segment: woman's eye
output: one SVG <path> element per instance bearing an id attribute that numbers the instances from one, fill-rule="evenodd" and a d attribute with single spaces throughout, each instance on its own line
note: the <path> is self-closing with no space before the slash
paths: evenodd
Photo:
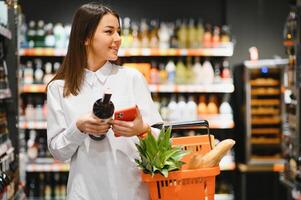
<path id="1" fill-rule="evenodd" d="M 104 32 L 107 33 L 111 34 L 113 32 L 111 30 L 108 30 Z"/>

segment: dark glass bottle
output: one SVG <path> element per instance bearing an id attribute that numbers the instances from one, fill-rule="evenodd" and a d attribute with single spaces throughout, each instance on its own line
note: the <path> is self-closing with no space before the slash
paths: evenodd
<path id="1" fill-rule="evenodd" d="M 110 101 L 112 94 L 107 92 L 105 92 L 103 98 L 99 99 L 94 103 L 93 108 L 93 112 L 95 116 L 96 116 L 105 122 L 107 122 L 113 116 L 114 112 L 114 104 Z M 93 135 L 89 135 L 92 139 L 97 141 L 101 140 L 105 138 L 105 135 L 97 136 Z"/>

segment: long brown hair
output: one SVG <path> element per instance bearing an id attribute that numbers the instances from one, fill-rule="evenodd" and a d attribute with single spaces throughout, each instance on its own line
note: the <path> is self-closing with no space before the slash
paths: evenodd
<path id="1" fill-rule="evenodd" d="M 79 94 L 83 79 L 84 69 L 87 65 L 87 55 L 85 45 L 85 41 L 92 39 L 99 23 L 103 16 L 107 14 L 111 14 L 115 16 L 119 19 L 119 15 L 114 11 L 107 7 L 99 3 L 95 2 L 91 2 L 83 5 L 76 11 L 73 20 L 67 52 L 62 64 L 56 73 L 54 77 L 48 84 L 55 80 L 65 80 L 63 96 L 65 97 L 71 94 L 75 96 Z"/>

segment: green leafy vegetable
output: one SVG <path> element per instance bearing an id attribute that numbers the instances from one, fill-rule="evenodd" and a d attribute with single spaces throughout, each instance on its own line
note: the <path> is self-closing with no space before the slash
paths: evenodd
<path id="1" fill-rule="evenodd" d="M 139 144 L 136 144 L 137 150 L 139 151 L 140 159 L 135 159 L 136 162 L 141 169 L 145 172 L 153 175 L 156 173 L 160 173 L 167 178 L 169 171 L 179 170 L 184 163 L 181 159 L 190 152 L 181 149 L 181 147 L 173 147 L 170 141 L 171 133 L 171 127 L 166 130 L 162 129 L 157 139 L 151 134 L 148 134 L 146 138 L 140 139 Z"/>

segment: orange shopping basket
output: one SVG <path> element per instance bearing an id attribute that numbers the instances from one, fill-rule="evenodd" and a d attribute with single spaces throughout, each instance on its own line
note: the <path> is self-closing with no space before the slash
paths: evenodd
<path id="1" fill-rule="evenodd" d="M 185 163 L 180 171 L 169 172 L 168 177 L 166 178 L 160 174 L 153 175 L 142 173 L 142 181 L 146 183 L 149 187 L 150 195 L 151 200 L 214 200 L 215 186 L 215 176 L 220 173 L 220 168 L 218 167 L 197 169 L 189 170 L 187 165 Z M 209 133 L 209 126 L 208 122 L 204 120 L 205 121 L 182 122 L 171 125 L 169 124 L 164 125 L 164 127 L 171 126 L 173 130 L 178 129 L 199 129 L 205 127 L 207 128 L 207 135 L 203 135 L 183 137 L 173 138 L 172 141 L 173 145 L 180 145 L 184 149 L 193 152 L 182 159 L 187 164 L 193 153 L 197 153 L 204 154 L 212 149 L 211 141 L 212 139 Z M 162 128 L 162 126 L 158 128 Z"/>

